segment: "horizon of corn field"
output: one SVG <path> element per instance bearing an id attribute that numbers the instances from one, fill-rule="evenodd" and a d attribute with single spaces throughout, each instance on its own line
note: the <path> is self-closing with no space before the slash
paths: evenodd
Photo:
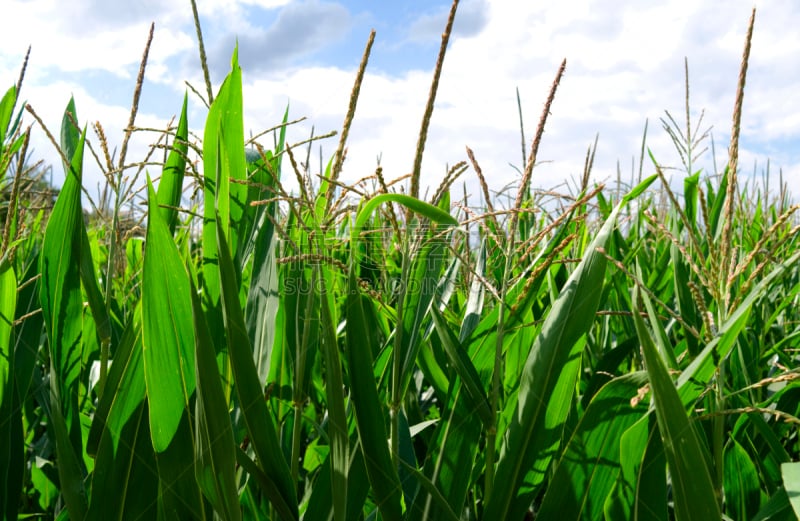
<path id="1" fill-rule="evenodd" d="M 242 71 L 234 48 L 229 75 L 215 93 L 209 80 L 196 8 L 192 0 L 206 85 L 192 91 L 209 105 L 202 136 L 190 134 L 185 95 L 180 115 L 145 157 L 127 158 L 153 30 L 145 47 L 127 131 L 115 157 L 100 123 L 87 125 L 70 99 L 58 132 L 47 131 L 63 160 L 65 183 L 53 193 L 27 150 L 32 125 L 45 127 L 32 106 L 18 106 L 25 71 L 0 101 L 0 506 L 4 519 L 440 520 L 559 519 L 793 520 L 800 512 L 800 217 L 786 187 L 739 182 L 738 141 L 755 9 L 746 34 L 726 167 L 718 176 L 695 168 L 708 134 L 691 121 L 686 73 L 686 121 L 664 120 L 687 173 L 680 191 L 669 184 L 663 165 L 642 146 L 639 170 L 630 182 L 607 186 L 591 182 L 592 148 L 574 194 L 543 191 L 530 187 L 542 134 L 567 63 L 557 70 L 515 191 L 494 195 L 472 149 L 428 196 L 419 183 L 427 131 L 458 2 L 454 0 L 443 36 L 411 174 L 387 180 L 381 170 L 351 185 L 339 179 L 375 32 L 368 39 L 334 155 L 315 173 L 307 159 L 314 141 L 286 144 L 289 111 L 276 127 L 246 140 L 243 123 Z M 98 201 L 85 194 L 81 174 L 87 161 L 96 161 L 107 179 Z M 471 174 L 478 178 L 481 207 L 456 182 Z M 281 174 L 289 171 L 298 187 L 290 192 Z"/>

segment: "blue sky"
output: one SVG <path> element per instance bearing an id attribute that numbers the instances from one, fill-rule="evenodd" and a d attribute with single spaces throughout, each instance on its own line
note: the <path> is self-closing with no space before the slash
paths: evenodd
<path id="1" fill-rule="evenodd" d="M 535 185 L 550 189 L 580 176 L 587 149 L 599 133 L 594 179 L 614 180 L 618 164 L 626 180 L 638 158 L 645 121 L 649 121 L 648 145 L 663 165 L 680 167 L 680 161 L 659 121 L 666 110 L 684 122 L 684 57 L 688 57 L 693 125 L 704 112 L 702 131 L 711 127 L 719 166 L 725 164 L 740 57 L 752 2 L 733 0 L 724 5 L 710 1 L 664 0 L 651 2 L 579 0 L 556 3 L 491 0 L 462 0 L 445 64 L 423 165 L 423 183 L 435 189 L 448 166 L 466 158 L 465 146 L 472 148 L 493 188 L 499 190 L 519 177 L 514 168 L 522 163 L 515 89 L 521 93 L 527 140 L 531 139 L 551 82 L 562 59 L 567 58 L 567 69 L 552 108 L 534 177 Z M 352 181 L 373 173 L 378 156 L 389 179 L 409 172 L 449 1 L 197 0 L 213 81 L 217 87 L 228 70 L 233 45 L 237 38 L 244 76 L 246 129 L 253 134 L 278 123 L 288 102 L 291 118 L 308 118 L 288 131 L 290 143 L 306 139 L 314 125 L 316 135 L 341 128 L 354 78 L 370 29 L 378 31 L 352 130 L 343 177 Z M 22 95 L 55 131 L 70 94 L 75 96 L 80 123 L 102 122 L 112 147 L 119 147 L 149 23 L 155 22 L 155 33 L 137 124 L 162 129 L 180 107 L 186 80 L 204 93 L 189 0 L 71 0 L 5 0 L 0 8 L 7 22 L 0 33 L 0 85 L 14 84 L 28 44 L 33 47 Z M 773 176 L 781 169 L 796 195 L 800 191 L 800 68 L 795 65 L 800 51 L 800 4 L 793 0 L 754 2 L 758 8 L 744 108 L 740 163 L 745 174 L 762 173 L 769 157 Z M 206 108 L 190 93 L 190 127 L 200 135 Z M 155 134 L 138 133 L 128 157 L 141 158 Z M 41 131 L 35 131 L 36 155 L 57 162 Z M 89 166 L 85 185 L 95 194 L 100 171 Z M 335 138 L 321 143 L 326 161 L 336 148 Z M 477 193 L 473 171 L 462 176 L 470 192 Z M 700 161 L 711 172 L 713 168 L 710 151 Z M 680 169 L 670 173 L 680 180 Z"/>

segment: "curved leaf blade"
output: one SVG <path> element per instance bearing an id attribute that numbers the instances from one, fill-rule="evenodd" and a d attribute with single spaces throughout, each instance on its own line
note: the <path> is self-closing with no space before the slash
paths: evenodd
<path id="1" fill-rule="evenodd" d="M 677 390 L 642 318 L 638 313 L 633 313 L 634 323 L 639 337 L 654 398 L 656 414 L 671 475 L 677 521 L 721 519 L 720 507 L 717 502 L 710 471 L 706 464 L 706 459 L 695 431 L 689 421 Z M 637 287 L 634 300 L 634 309 L 641 309 L 639 290 Z"/>

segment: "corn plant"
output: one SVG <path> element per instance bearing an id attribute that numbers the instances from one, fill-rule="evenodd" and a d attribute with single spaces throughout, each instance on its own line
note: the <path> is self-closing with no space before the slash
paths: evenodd
<path id="1" fill-rule="evenodd" d="M 612 189 L 591 183 L 592 149 L 576 193 L 554 196 L 531 187 L 539 145 L 566 63 L 561 64 L 548 96 L 512 201 L 492 197 L 475 151 L 451 169 L 430 199 L 420 198 L 420 165 L 457 0 L 444 33 L 410 179 L 386 180 L 381 169 L 354 184 L 341 180 L 347 140 L 375 33 L 368 40 L 335 153 L 320 173 L 295 157 L 315 142 L 288 144 L 289 110 L 272 132 L 272 146 L 244 137 L 243 73 L 234 49 L 230 72 L 216 92 L 206 79 L 208 112 L 201 138 L 191 137 L 185 96 L 178 121 L 160 136 L 143 162 L 126 159 L 127 142 L 133 130 L 152 32 L 149 37 L 119 158 L 112 160 L 102 126 L 81 126 L 74 100 L 68 102 L 55 146 L 63 160 L 65 181 L 52 208 L 36 208 L 24 194 L 28 134 L 18 102 L 21 79 L 0 101 L 0 179 L 3 233 L 0 256 L 0 506 L 6 519 L 281 519 L 385 520 L 462 519 L 794 519 L 800 508 L 797 359 L 800 278 L 797 210 L 781 185 L 779 198 L 741 185 L 737 154 L 753 19 L 746 39 L 727 165 L 720 177 L 693 170 L 705 134 L 691 127 L 687 86 L 685 132 L 670 114 L 664 122 L 687 171 L 682 194 L 676 193 L 653 155 L 634 183 Z M 108 184 L 98 202 L 82 195 L 82 177 L 88 158 L 95 156 Z M 455 181 L 470 167 L 480 181 L 484 208 L 454 195 Z M 32 106 L 26 111 L 44 127 Z"/>

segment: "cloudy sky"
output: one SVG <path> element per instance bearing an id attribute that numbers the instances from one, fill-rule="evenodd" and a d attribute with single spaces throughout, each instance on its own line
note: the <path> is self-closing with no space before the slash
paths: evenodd
<path id="1" fill-rule="evenodd" d="M 462 0 L 444 67 L 423 165 L 423 184 L 435 189 L 448 166 L 466 159 L 465 146 L 472 148 L 494 190 L 516 181 L 522 162 L 516 92 L 519 88 L 528 147 L 555 72 L 565 57 L 567 66 L 539 152 L 534 184 L 548 189 L 580 176 L 586 152 L 599 133 L 594 175 L 596 180 L 615 180 L 618 166 L 628 180 L 639 155 L 645 122 L 649 120 L 648 145 L 662 164 L 679 167 L 681 163 L 660 122 L 667 109 L 684 128 L 684 57 L 688 57 L 693 127 L 704 110 L 702 131 L 711 128 L 719 167 L 725 164 L 740 58 L 751 8 L 758 8 L 745 98 L 740 163 L 745 175 L 763 174 L 769 158 L 774 179 L 781 168 L 795 194 L 800 193 L 800 31 L 800 3 L 793 0 L 711 2 L 694 0 L 529 2 L 500 0 Z M 411 171 L 415 145 L 449 4 L 442 0 L 381 2 L 362 0 L 197 0 L 215 90 L 229 69 L 231 53 L 237 38 L 245 85 L 245 131 L 255 133 L 279 123 L 288 102 L 291 118 L 308 118 L 288 131 L 290 143 L 321 133 L 341 128 L 353 79 L 371 28 L 377 33 L 351 134 L 343 177 L 351 181 L 372 173 L 379 157 L 389 179 Z M 74 95 L 81 124 L 101 121 L 114 148 L 120 145 L 149 24 L 155 21 L 155 33 L 137 123 L 145 127 L 162 127 L 180 108 L 187 81 L 204 93 L 189 0 L 3 0 L 3 29 L 0 33 L 0 86 L 4 90 L 15 83 L 28 45 L 32 50 L 22 95 L 55 131 L 70 95 Z M 190 92 L 190 127 L 200 133 L 205 119 L 205 106 Z M 40 131 L 34 141 L 38 156 L 57 161 Z M 141 134 L 128 157 L 139 157 L 153 135 Z M 320 142 L 325 160 L 335 152 L 336 138 Z M 90 168 L 85 185 L 94 193 L 100 176 Z M 476 192 L 473 171 L 464 174 L 468 190 Z M 701 163 L 714 173 L 710 149 Z"/>

